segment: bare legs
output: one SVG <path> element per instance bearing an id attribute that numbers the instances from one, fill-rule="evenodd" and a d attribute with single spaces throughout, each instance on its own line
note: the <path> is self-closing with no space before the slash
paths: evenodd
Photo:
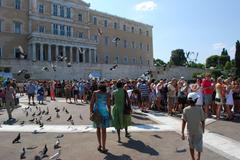
<path id="1" fill-rule="evenodd" d="M 98 144 L 99 142 L 98 150 L 101 151 L 106 152 L 107 151 L 105 145 L 106 147 L 106 128 L 97 128 L 97 134 Z"/>
<path id="2" fill-rule="evenodd" d="M 195 154 L 194 149 L 190 148 L 190 152 L 192 160 L 195 160 Z M 198 152 L 198 156 L 196 160 L 200 160 L 201 154 L 201 152 Z"/>

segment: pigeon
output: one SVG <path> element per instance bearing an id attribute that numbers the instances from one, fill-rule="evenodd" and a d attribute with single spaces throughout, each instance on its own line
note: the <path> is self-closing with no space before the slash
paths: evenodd
<path id="1" fill-rule="evenodd" d="M 51 115 L 49 118 L 48 117 L 46 121 L 51 121 Z"/>
<path id="2" fill-rule="evenodd" d="M 64 137 L 64 134 L 59 134 L 59 136 L 58 134 L 56 138 L 59 138 L 57 139 L 62 138 Z"/>
<path id="3" fill-rule="evenodd" d="M 32 133 L 34 134 L 38 134 L 39 132 L 36 130 L 35 129 Z"/>
<path id="4" fill-rule="evenodd" d="M 37 115 L 38 116 L 40 116 L 42 114 L 41 110 Z"/>
<path id="5" fill-rule="evenodd" d="M 32 119 L 31 119 L 28 121 L 32 122 L 36 119 L 34 118 Z"/>
<path id="6" fill-rule="evenodd" d="M 48 67 L 45 66 L 40 70 L 48 72 L 50 71 Z"/>
<path id="7" fill-rule="evenodd" d="M 20 141 L 19 141 L 21 137 L 20 133 L 19 133 L 16 138 L 12 141 L 13 145 L 15 143 L 20 143 Z"/>
<path id="8" fill-rule="evenodd" d="M 46 143 L 42 151 L 41 151 L 38 153 L 42 156 L 40 157 L 46 157 L 47 155 L 48 149 Z"/>
<path id="9" fill-rule="evenodd" d="M 49 159 L 56 160 L 58 160 L 61 154 L 61 150 L 59 150 L 56 154 L 52 155 Z"/>
<path id="10" fill-rule="evenodd" d="M 27 118 L 28 116 L 28 112 L 27 110 L 25 115 L 26 115 Z"/>
<path id="11" fill-rule="evenodd" d="M 17 54 L 19 54 L 19 58 L 24 59 L 28 58 L 27 57 L 27 56 L 24 52 L 22 46 L 18 46 Z"/>
<path id="12" fill-rule="evenodd" d="M 40 121 L 40 122 L 39 125 L 40 123 L 40 128 L 43 128 L 44 124 Z"/>
<path id="13" fill-rule="evenodd" d="M 37 154 L 34 158 L 34 160 L 42 160 L 42 158 L 38 155 Z"/>
<path id="14" fill-rule="evenodd" d="M 70 115 L 68 119 L 67 120 L 67 121 L 71 121 L 72 119 L 72 115 Z"/>
<path id="15" fill-rule="evenodd" d="M 62 111 L 66 111 L 64 110 L 67 108 L 63 107 Z"/>
<path id="16" fill-rule="evenodd" d="M 58 55 L 57 60 L 62 62 L 63 61 L 67 61 L 67 57 L 65 56 L 59 56 Z"/>
<path id="17" fill-rule="evenodd" d="M 26 158 L 25 154 L 26 152 L 24 147 L 22 150 L 22 153 L 20 155 L 20 159 L 25 159 Z"/>
<path id="18" fill-rule="evenodd" d="M 47 106 L 47 110 L 45 114 L 46 115 L 50 114 L 49 113 L 49 108 Z"/>
<path id="19" fill-rule="evenodd" d="M 20 124 L 20 125 L 24 125 L 25 121 L 22 121 Z"/>
<path id="20" fill-rule="evenodd" d="M 57 111 L 56 118 L 60 118 L 60 116 L 58 112 Z"/>
<path id="21" fill-rule="evenodd" d="M 79 48 L 79 52 L 83 54 L 85 54 L 86 50 L 87 49 L 81 48 Z"/>
<path id="22" fill-rule="evenodd" d="M 54 149 L 56 149 L 60 148 L 60 140 L 58 138 L 56 142 L 54 145 Z"/>
<path id="23" fill-rule="evenodd" d="M 112 66 L 112 68 L 110 68 L 110 70 L 114 70 L 118 67 L 117 63 L 116 65 Z"/>
<path id="24" fill-rule="evenodd" d="M 120 40 L 120 38 L 118 37 L 114 37 L 116 38 L 113 38 L 112 42 L 115 43 L 116 48 L 118 44 L 118 43 Z"/>
<path id="25" fill-rule="evenodd" d="M 33 118 L 36 114 L 35 111 L 32 115 Z"/>
<path id="26" fill-rule="evenodd" d="M 101 36 L 103 35 L 103 31 L 99 28 L 98 29 L 98 35 Z"/>
<path id="27" fill-rule="evenodd" d="M 54 72 L 55 70 L 56 72 L 56 68 L 57 66 L 53 64 L 51 64 L 51 66 Z"/>
<path id="28" fill-rule="evenodd" d="M 79 118 L 82 120 L 83 120 L 81 113 Z"/>
<path id="29" fill-rule="evenodd" d="M 60 109 L 56 107 L 55 106 L 55 111 L 58 112 L 60 111 Z"/>
<path id="30" fill-rule="evenodd" d="M 42 112 L 42 115 L 44 115 L 46 111 L 44 109 Z"/>
<path id="31" fill-rule="evenodd" d="M 71 119 L 71 124 L 74 125 L 74 121 L 72 120 Z"/>
<path id="32" fill-rule="evenodd" d="M 27 73 L 29 71 L 25 69 L 21 70 L 19 70 L 17 74 L 17 76 L 19 76 L 24 73 Z"/>
<path id="33" fill-rule="evenodd" d="M 69 61 L 69 63 L 67 63 L 67 67 L 72 67 L 72 65 Z"/>
<path id="34" fill-rule="evenodd" d="M 65 110 L 66 114 L 70 114 L 69 113 L 67 109 Z"/>

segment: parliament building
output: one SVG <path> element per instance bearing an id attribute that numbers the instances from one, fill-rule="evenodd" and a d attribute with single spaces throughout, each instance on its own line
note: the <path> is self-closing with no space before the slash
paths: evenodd
<path id="1" fill-rule="evenodd" d="M 71 79 L 88 78 L 89 74 L 92 73 L 108 79 L 114 78 L 137 78 L 143 73 L 153 68 L 153 57 L 152 26 L 150 25 L 94 10 L 90 8 L 90 4 L 80 0 L 0 0 L 0 72 L 4 72 L 6 69 L 14 75 L 21 69 L 26 69 L 33 79 Z M 46 66 L 51 70 L 47 72 L 40 68 Z M 119 66 L 114 70 L 109 69 L 116 64 Z M 54 65 L 57 71 L 52 71 L 50 67 Z M 25 56 L 23 57 L 19 55 L 20 50 Z M 63 60 L 59 60 L 59 57 L 63 57 Z"/>

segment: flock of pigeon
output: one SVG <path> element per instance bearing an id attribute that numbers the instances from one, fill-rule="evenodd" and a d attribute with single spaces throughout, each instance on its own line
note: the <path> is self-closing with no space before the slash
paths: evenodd
<path id="1" fill-rule="evenodd" d="M 43 129 L 44 125 L 43 120 L 44 118 L 48 122 L 52 120 L 52 115 L 51 117 L 49 109 L 47 106 L 46 110 L 44 110 L 37 106 L 36 105 L 34 110 L 30 106 L 25 108 L 24 107 L 23 111 L 26 117 L 32 116 L 30 120 L 29 118 L 29 122 L 39 125 L 40 129 Z M 58 160 L 61 154 L 61 150 L 57 150 L 59 151 L 53 155 L 49 157 L 48 154 L 47 155 L 48 149 L 46 143 L 44 147 L 39 153 L 39 154 L 34 157 L 34 160 L 41 160 L 48 157 L 53 160 Z M 55 110 L 56 118 L 60 118 L 60 112 L 63 112 L 63 114 L 66 114 L 70 116 L 66 119 L 66 121 L 71 123 L 71 125 L 74 125 L 74 122 L 73 117 L 65 107 L 62 107 L 62 109 L 60 109 L 57 107 L 55 107 L 54 110 Z M 20 159 L 26 159 L 26 149 L 28 150 L 32 150 L 38 148 L 38 146 L 30 146 L 32 147 L 24 148 L 23 148 L 21 153 L 20 155 Z M 61 134 L 56 136 L 57 140 L 55 144 L 53 146 L 54 150 L 60 149 L 61 147 L 60 142 L 60 138 L 63 138 L 64 136 L 65 135 Z M 21 143 L 21 134 L 19 133 L 16 138 L 12 141 L 13 144 L 17 143 Z M 37 134 L 39 133 L 36 129 L 35 131 L 34 129 L 33 134 Z M 21 121 L 20 124 L 21 125 L 23 126 L 25 123 L 25 121 Z M 81 113 L 79 117 L 82 121 L 83 119 Z M 47 118 L 45 118 L 46 117 L 47 115 Z M 31 112 L 31 116 L 30 114 Z"/>

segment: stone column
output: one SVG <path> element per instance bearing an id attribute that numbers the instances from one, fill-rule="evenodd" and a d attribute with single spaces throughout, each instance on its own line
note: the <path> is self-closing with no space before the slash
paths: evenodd
<path id="1" fill-rule="evenodd" d="M 66 57 L 66 46 L 63 46 L 63 57 Z"/>
<path id="2" fill-rule="evenodd" d="M 84 52 L 82 53 L 83 55 L 83 63 L 87 63 L 86 62 L 85 58 L 86 48 L 83 48 Z"/>
<path id="3" fill-rule="evenodd" d="M 79 61 L 80 55 L 78 54 L 80 54 L 78 49 L 76 49 L 76 62 L 79 63 Z"/>
<path id="4" fill-rule="evenodd" d="M 96 58 L 97 60 L 97 56 L 96 49 L 93 50 L 94 54 L 94 62 L 92 63 L 97 63 Z"/>
<path id="5" fill-rule="evenodd" d="M 40 43 L 40 60 L 41 62 L 44 61 L 43 50 L 43 44 Z"/>
<path id="6" fill-rule="evenodd" d="M 72 64 L 73 60 L 73 55 L 72 50 L 72 46 L 70 46 L 70 60 L 69 60 Z"/>
<path id="7" fill-rule="evenodd" d="M 51 44 L 49 44 L 48 47 L 48 61 L 51 62 L 52 60 L 51 48 Z"/>
<path id="8" fill-rule="evenodd" d="M 32 45 L 32 60 L 35 61 L 36 61 L 36 44 L 34 42 Z"/>

